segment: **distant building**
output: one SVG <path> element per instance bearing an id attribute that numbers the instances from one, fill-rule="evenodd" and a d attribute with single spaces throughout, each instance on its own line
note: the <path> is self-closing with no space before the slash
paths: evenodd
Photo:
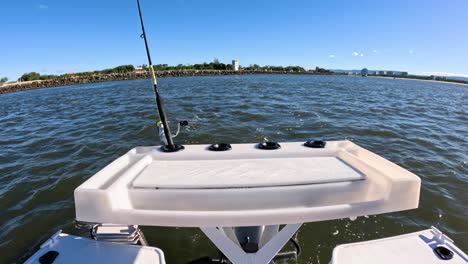
<path id="1" fill-rule="evenodd" d="M 446 76 L 439 76 L 431 75 L 430 77 L 432 80 L 445 81 L 448 79 Z"/>
<path id="2" fill-rule="evenodd" d="M 361 76 L 363 77 L 367 77 L 369 72 L 368 73 L 368 69 L 367 68 L 363 68 L 361 71 Z"/>
<path id="3" fill-rule="evenodd" d="M 237 59 L 233 59 L 235 60 L 232 60 L 232 69 L 235 71 L 239 71 L 239 63 Z"/>
<path id="4" fill-rule="evenodd" d="M 399 77 L 397 76 L 406 77 L 408 76 L 408 72 L 398 71 L 375 71 L 375 75 L 388 76 Z M 371 74 L 370 72 L 369 74 Z"/>
<path id="5" fill-rule="evenodd" d="M 391 75 L 390 73 L 389 75 L 394 76 L 406 77 L 408 76 L 408 72 L 393 71 Z"/>

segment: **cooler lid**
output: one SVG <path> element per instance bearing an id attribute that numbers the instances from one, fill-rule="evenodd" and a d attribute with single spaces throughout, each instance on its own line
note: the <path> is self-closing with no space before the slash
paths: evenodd
<path id="1" fill-rule="evenodd" d="M 234 188 L 265 187 L 301 185 L 362 180 L 366 176 L 337 157 L 297 157 L 292 158 L 235 159 L 219 160 L 154 160 L 140 172 L 133 182 L 133 187 L 148 188 L 176 189 Z"/>

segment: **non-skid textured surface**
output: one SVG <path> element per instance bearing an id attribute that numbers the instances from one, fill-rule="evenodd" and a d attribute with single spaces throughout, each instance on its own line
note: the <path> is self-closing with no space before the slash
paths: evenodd
<path id="1" fill-rule="evenodd" d="M 133 183 L 133 187 L 154 188 L 188 189 L 207 188 L 231 188 L 254 187 L 281 186 L 323 183 L 357 180 L 364 179 L 364 175 L 351 167 L 341 160 L 334 157 L 313 157 L 303 158 L 285 158 L 251 159 L 209 160 L 155 160 L 143 170 Z"/>

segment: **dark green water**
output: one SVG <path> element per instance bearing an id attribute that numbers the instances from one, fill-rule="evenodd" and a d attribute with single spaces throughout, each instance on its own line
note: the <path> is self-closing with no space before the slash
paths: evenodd
<path id="1" fill-rule="evenodd" d="M 341 76 L 258 75 L 252 76 L 165 78 L 159 80 L 161 91 L 165 97 L 170 120 L 189 120 L 191 124 L 176 140 L 185 143 L 210 143 L 222 141 L 234 143 L 262 141 L 266 139 L 277 141 L 303 141 L 307 139 L 341 140 L 348 139 L 410 170 L 422 178 L 422 189 L 419 209 L 410 211 L 358 218 L 355 222 L 348 219 L 305 224 L 297 236 L 304 249 L 298 263 L 328 263 L 333 247 L 338 244 L 378 238 L 426 229 L 434 225 L 451 237 L 462 250 L 468 250 L 468 86 L 416 81 Z M 74 229 L 72 222 L 74 218 L 73 189 L 114 159 L 136 146 L 160 144 L 153 123 L 155 119 L 154 100 L 149 79 L 52 88 L 0 95 L 0 263 L 16 262 L 60 228 L 71 234 L 88 235 Z M 198 229 L 145 227 L 144 231 L 150 243 L 163 249 L 168 263 L 185 263 L 189 260 L 206 255 L 216 255 L 216 249 Z"/>

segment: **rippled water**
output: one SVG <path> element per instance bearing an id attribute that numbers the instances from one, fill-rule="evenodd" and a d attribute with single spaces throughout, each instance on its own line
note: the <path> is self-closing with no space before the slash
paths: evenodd
<path id="1" fill-rule="evenodd" d="M 305 224 L 297 236 L 304 249 L 298 263 L 328 263 L 333 247 L 337 244 L 377 238 L 425 229 L 433 225 L 445 232 L 464 250 L 468 252 L 468 86 L 418 81 L 339 76 L 257 75 L 248 76 L 163 78 L 159 80 L 171 120 L 189 120 L 190 126 L 178 136 L 177 142 L 190 143 L 209 143 L 222 141 L 234 143 L 262 141 L 266 139 L 277 141 L 303 141 L 307 139 L 341 140 L 348 139 L 410 170 L 422 178 L 422 189 L 419 209 L 397 213 L 359 218 L 354 221 L 347 219 Z M 32 249 L 60 228 L 71 234 L 86 235 L 74 229 L 72 222 L 74 218 L 73 190 L 102 167 L 135 146 L 159 144 L 154 124 L 155 116 L 154 100 L 149 79 L 52 88 L 0 95 L 0 264 L 18 261 Z M 168 263 L 185 263 L 189 260 L 206 255 L 216 255 L 216 249 L 198 229 L 149 227 L 143 229 L 149 242 L 164 250 Z"/>

